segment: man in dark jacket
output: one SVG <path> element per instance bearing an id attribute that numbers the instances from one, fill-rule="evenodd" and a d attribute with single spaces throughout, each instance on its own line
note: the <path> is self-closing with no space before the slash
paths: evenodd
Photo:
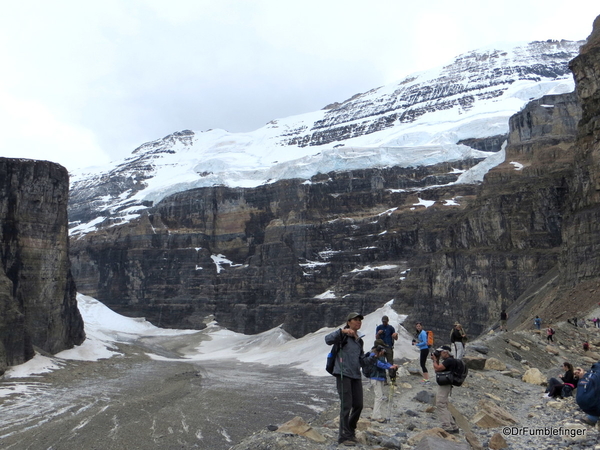
<path id="1" fill-rule="evenodd" d="M 438 389 L 436 395 L 436 411 L 437 417 L 440 422 L 443 429 L 447 432 L 453 434 L 459 434 L 459 429 L 448 408 L 448 399 L 452 390 L 452 384 L 446 385 L 438 385 Z M 431 356 L 435 372 L 450 371 L 454 372 L 456 369 L 456 361 L 452 356 L 450 347 L 444 345 L 436 350 Z"/>
<path id="2" fill-rule="evenodd" d="M 463 329 L 461 324 L 457 322 L 454 327 L 450 334 L 450 338 L 454 351 L 455 356 L 456 354 L 456 359 L 462 359 L 465 350 L 466 334 Z"/>
<path id="3" fill-rule="evenodd" d="M 327 345 L 341 344 L 342 346 L 336 356 L 333 374 L 336 378 L 336 384 L 341 404 L 338 442 L 345 445 L 354 445 L 356 441 L 355 431 L 363 408 L 363 396 L 361 366 L 365 364 L 363 346 L 363 342 L 357 331 L 361 328 L 363 316 L 357 313 L 350 313 L 347 317 L 345 328 L 336 330 L 324 337 Z"/>

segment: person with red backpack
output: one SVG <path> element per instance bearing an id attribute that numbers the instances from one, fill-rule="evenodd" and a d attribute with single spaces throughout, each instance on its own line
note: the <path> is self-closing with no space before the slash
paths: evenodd
<path id="1" fill-rule="evenodd" d="M 416 326 L 417 339 L 413 339 L 412 344 L 416 346 L 420 351 L 420 365 L 422 370 L 423 376 L 422 383 L 429 383 L 429 376 L 428 371 L 426 365 L 429 354 L 428 334 L 423 328 L 422 323 L 418 322 Z"/>
<path id="2" fill-rule="evenodd" d="M 549 325 L 546 331 L 547 333 L 547 341 L 549 342 L 553 342 L 553 335 L 555 334 L 555 330 L 553 329 L 551 325 Z"/>

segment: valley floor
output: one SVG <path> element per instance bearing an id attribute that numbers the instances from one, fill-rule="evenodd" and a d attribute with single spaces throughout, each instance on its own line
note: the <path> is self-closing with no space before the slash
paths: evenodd
<path id="1" fill-rule="evenodd" d="M 151 360 L 144 352 L 149 350 L 175 357 L 170 350 L 155 343 L 150 345 L 146 342 L 143 346 L 119 344 L 119 351 L 124 355 L 92 362 L 67 361 L 65 367 L 32 379 L 5 379 L 0 384 L 1 390 L 12 389 L 15 393 L 0 399 L 0 449 L 58 450 L 85 449 L 227 449 L 247 436 L 269 424 L 279 424 L 297 415 L 312 416 L 333 401 L 334 393 L 330 385 L 296 370 L 230 361 L 195 363 Z"/>

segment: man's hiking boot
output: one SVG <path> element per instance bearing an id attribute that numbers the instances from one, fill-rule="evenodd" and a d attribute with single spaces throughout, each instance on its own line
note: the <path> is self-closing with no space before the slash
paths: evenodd
<path id="1" fill-rule="evenodd" d="M 597 423 L 590 419 L 587 416 L 582 418 L 581 417 L 580 421 L 586 424 L 591 426 L 595 426 Z"/>

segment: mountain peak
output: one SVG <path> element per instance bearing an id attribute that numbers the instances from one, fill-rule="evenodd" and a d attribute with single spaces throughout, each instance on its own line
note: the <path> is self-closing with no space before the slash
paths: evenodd
<path id="1" fill-rule="evenodd" d="M 308 180 L 316 174 L 376 167 L 433 165 L 442 162 L 489 157 L 490 153 L 471 148 L 461 143 L 507 135 L 508 119 L 530 100 L 544 95 L 571 92 L 575 86 L 568 65 L 584 42 L 562 41 L 539 41 L 502 46 L 492 46 L 458 55 L 451 63 L 426 71 L 414 73 L 399 81 L 358 94 L 340 103 L 332 103 L 321 110 L 274 120 L 257 130 L 247 133 L 232 133 L 218 129 L 201 132 L 183 130 L 139 146 L 125 159 L 96 172 L 73 174 L 71 201 L 71 217 L 80 227 L 71 232 L 85 232 L 81 225 L 104 218 L 119 217 L 123 220 L 136 217 L 145 209 L 170 194 L 193 188 L 220 185 L 235 187 L 253 187 L 283 179 L 300 178 Z"/>

